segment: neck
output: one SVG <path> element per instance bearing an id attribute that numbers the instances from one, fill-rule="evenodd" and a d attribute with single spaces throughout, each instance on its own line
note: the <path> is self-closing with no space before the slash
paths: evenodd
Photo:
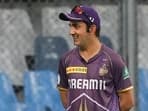
<path id="1" fill-rule="evenodd" d="M 99 40 L 97 40 L 99 39 L 95 40 L 92 42 L 90 42 L 90 43 L 87 47 L 83 48 L 79 48 L 79 52 L 82 58 L 86 61 L 87 61 L 91 58 L 95 56 L 97 54 L 98 54 L 101 48 L 101 44 Z"/>

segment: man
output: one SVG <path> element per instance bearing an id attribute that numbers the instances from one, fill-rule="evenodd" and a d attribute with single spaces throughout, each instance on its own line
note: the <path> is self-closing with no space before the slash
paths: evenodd
<path id="1" fill-rule="evenodd" d="M 132 107 L 134 103 L 133 96 L 133 87 L 131 83 L 127 68 L 125 64 L 119 55 L 102 43 L 100 41 L 98 38 L 100 37 L 100 18 L 97 13 L 93 8 L 86 6 L 75 6 L 70 13 L 60 13 L 59 18 L 65 21 L 69 21 L 70 31 L 70 35 L 72 36 L 74 44 L 76 47 L 61 57 L 59 65 L 59 69 L 60 81 L 58 86 L 63 104 L 67 111 L 129 111 Z"/>

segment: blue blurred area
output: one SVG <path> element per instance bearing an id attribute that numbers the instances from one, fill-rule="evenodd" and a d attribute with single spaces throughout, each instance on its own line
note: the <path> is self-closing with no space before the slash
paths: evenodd
<path id="1" fill-rule="evenodd" d="M 101 35 L 100 37 L 100 41 L 109 47 L 109 48 L 114 49 L 113 43 L 112 42 L 110 38 L 111 37 L 109 37 L 105 35 Z"/>
<path id="2" fill-rule="evenodd" d="M 37 37 L 34 44 L 35 46 L 35 70 L 46 70 L 51 69 L 49 70 L 54 72 L 57 71 L 58 63 L 59 59 L 65 52 L 69 50 L 68 44 L 67 44 L 66 40 L 63 39 L 63 37 L 54 37 L 50 36 L 48 37 L 41 36 Z"/>
<path id="3" fill-rule="evenodd" d="M 139 69 L 138 80 L 138 102 L 139 110 L 137 111 L 147 111 L 148 109 L 148 69 L 141 69 L 143 68 Z"/>
<path id="4" fill-rule="evenodd" d="M 35 46 L 35 55 L 27 55 L 25 59 L 27 59 L 29 67 L 30 68 L 28 72 L 24 73 L 24 79 L 23 77 L 24 83 L 24 101 L 21 103 L 18 101 L 13 88 L 10 80 L 5 73 L 0 74 L 0 89 L 1 87 L 0 96 L 1 96 L 0 103 L 0 111 L 9 111 L 11 108 L 11 111 L 63 111 L 65 110 L 61 102 L 60 96 L 58 91 L 57 88 L 57 73 L 58 62 L 61 55 L 69 49 L 68 45 L 65 40 L 61 37 L 46 37 L 40 36 L 38 37 L 37 37 L 34 44 Z M 51 70 L 49 72 L 48 68 L 49 69 Z"/>
<path id="5" fill-rule="evenodd" d="M 23 111 L 23 110 L 25 107 L 25 105 L 19 102 L 13 89 L 12 83 L 10 79 L 8 78 L 6 73 L 2 72 L 0 72 L 0 111 L 11 111 L 9 110 L 14 111 Z"/>
<path id="6" fill-rule="evenodd" d="M 40 106 L 45 108 L 49 110 L 47 111 L 64 111 L 64 109 L 61 102 L 59 93 L 57 89 L 57 74 L 54 73 L 46 70 L 47 71 L 33 71 L 25 73 L 24 76 L 25 99 L 25 104 L 26 102 L 27 106 L 31 104 L 35 106 Z"/>
<path id="7" fill-rule="evenodd" d="M 14 92 L 11 81 L 10 80 L 5 73 L 0 72 L 0 90 L 1 88 L 0 95 L 0 111 L 64 111 L 64 108 L 61 101 L 59 93 L 57 89 L 57 74 L 54 73 L 50 71 L 29 71 L 24 74 L 24 90 L 25 98 L 24 102 L 19 102 Z"/>
<path id="8" fill-rule="evenodd" d="M 18 102 L 15 94 L 13 89 L 12 84 L 10 80 L 6 75 L 5 73 L 1 72 L 0 75 L 0 90 L 1 88 L 0 95 L 0 101 L 2 101 L 6 103 L 13 103 Z"/>

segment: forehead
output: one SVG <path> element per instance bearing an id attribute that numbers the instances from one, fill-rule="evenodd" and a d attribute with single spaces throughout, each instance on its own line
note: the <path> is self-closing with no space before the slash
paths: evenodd
<path id="1" fill-rule="evenodd" d="M 69 24 L 72 25 L 86 25 L 85 22 L 81 21 L 70 21 Z"/>

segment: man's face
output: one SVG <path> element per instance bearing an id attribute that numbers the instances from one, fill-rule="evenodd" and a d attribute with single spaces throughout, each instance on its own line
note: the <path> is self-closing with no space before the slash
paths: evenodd
<path id="1" fill-rule="evenodd" d="M 89 36 L 89 32 L 87 32 L 87 26 L 84 22 L 78 21 L 70 21 L 69 25 L 70 27 L 70 32 L 69 32 L 72 37 L 73 37 L 74 45 L 82 47 L 81 46 L 83 47 L 84 46 L 87 44 L 87 37 Z"/>

